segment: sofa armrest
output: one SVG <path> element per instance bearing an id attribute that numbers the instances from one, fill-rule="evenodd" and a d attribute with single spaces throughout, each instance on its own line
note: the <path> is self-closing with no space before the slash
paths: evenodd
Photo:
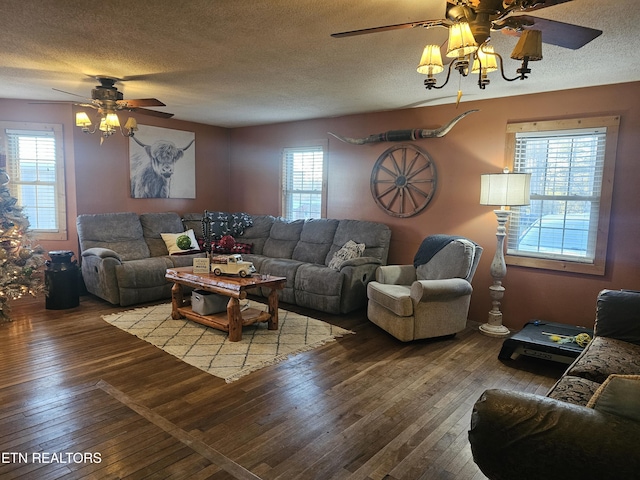
<path id="1" fill-rule="evenodd" d="M 361 258 L 349 260 L 343 263 L 339 271 L 343 278 L 342 283 L 340 301 L 340 313 L 348 313 L 356 309 L 366 305 L 367 297 L 366 292 L 367 284 L 375 278 L 376 271 L 380 266 L 381 261 L 377 258 L 373 257 L 361 257 Z"/>
<path id="2" fill-rule="evenodd" d="M 467 280 L 459 278 L 451 278 L 449 279 L 427 280 L 419 280 L 414 282 L 411 286 L 410 295 L 414 302 L 438 301 L 442 301 L 467 295 L 471 295 L 473 289 L 471 285 Z"/>
<path id="3" fill-rule="evenodd" d="M 417 279 L 415 266 L 411 265 L 388 265 L 384 266 L 380 266 L 376 272 L 376 280 L 380 283 L 392 285 L 410 285 Z"/>
<path id="4" fill-rule="evenodd" d="M 599 293 L 597 300 L 597 305 L 595 329 L 595 335 L 608 337 L 640 345 L 640 292 L 628 290 L 604 290 Z"/>
<path id="5" fill-rule="evenodd" d="M 587 478 L 636 478 L 640 469 L 640 423 L 585 407 L 571 404 L 541 396 L 519 392 L 492 389 L 485 391 L 475 405 L 472 414 L 469 435 L 474 461 L 488 478 L 494 480 L 537 480 L 542 479 L 583 480 Z"/>
<path id="6" fill-rule="evenodd" d="M 353 259 L 345 260 L 340 266 L 340 270 L 346 267 L 357 267 L 357 266 L 370 264 L 378 266 L 382 264 L 381 260 L 375 257 L 358 257 Z"/>
<path id="7" fill-rule="evenodd" d="M 119 254 L 112 250 L 107 248 L 93 247 L 95 248 L 90 248 L 82 252 L 82 257 L 95 256 L 101 258 L 107 258 L 111 257 L 116 259 L 119 261 L 123 261 Z"/>

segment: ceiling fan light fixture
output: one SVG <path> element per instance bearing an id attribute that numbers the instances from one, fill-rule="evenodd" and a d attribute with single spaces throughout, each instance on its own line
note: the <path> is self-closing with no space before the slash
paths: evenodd
<path id="1" fill-rule="evenodd" d="M 472 73 L 489 73 L 498 70 L 498 67 L 495 52 L 493 46 L 489 45 L 484 45 L 476 51 L 474 60 L 472 68 Z"/>
<path id="2" fill-rule="evenodd" d="M 460 22 L 452 25 L 449 28 L 448 47 L 446 56 L 450 58 L 461 58 L 475 52 L 478 48 L 478 46 L 472 33 L 468 22 Z"/>
<path id="3" fill-rule="evenodd" d="M 77 112 L 76 115 L 76 126 L 86 129 L 92 125 L 92 123 L 86 112 Z"/>
<path id="4" fill-rule="evenodd" d="M 518 60 L 538 61 L 543 58 L 542 51 L 542 32 L 538 30 L 524 30 L 522 33 L 511 55 L 511 59 Z"/>
<path id="5" fill-rule="evenodd" d="M 427 75 L 432 75 L 440 73 L 444 70 L 440 48 L 438 45 L 426 45 L 423 51 L 421 59 L 417 69 L 419 73 Z"/>
<path id="6" fill-rule="evenodd" d="M 126 122 L 124 127 L 126 132 L 125 135 L 128 136 L 133 136 L 134 132 L 138 130 L 137 122 L 135 118 L 131 117 L 129 117 Z"/>
<path id="7" fill-rule="evenodd" d="M 105 117 L 107 126 L 114 128 L 119 127 L 120 127 L 120 125 L 119 118 L 115 112 L 109 112 Z"/>
<path id="8" fill-rule="evenodd" d="M 482 44 L 475 54 L 475 58 L 472 67 L 472 73 L 479 73 L 478 84 L 481 89 L 485 89 L 490 82 L 489 78 L 487 77 L 488 73 L 498 70 L 497 59 L 497 55 L 494 50 L 493 46 Z"/>

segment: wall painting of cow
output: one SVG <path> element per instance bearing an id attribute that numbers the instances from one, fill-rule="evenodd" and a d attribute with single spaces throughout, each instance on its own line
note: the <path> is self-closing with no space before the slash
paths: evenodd
<path id="1" fill-rule="evenodd" d="M 195 198 L 195 133 L 151 126 L 139 125 L 139 130 L 130 138 L 129 145 L 131 192 L 132 198 Z"/>

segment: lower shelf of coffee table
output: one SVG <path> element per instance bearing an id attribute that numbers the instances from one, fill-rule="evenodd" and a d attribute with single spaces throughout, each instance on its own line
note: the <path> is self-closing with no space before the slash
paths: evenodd
<path id="1" fill-rule="evenodd" d="M 189 305 L 184 307 L 179 307 L 178 312 L 183 316 L 188 319 L 207 326 L 228 332 L 229 330 L 229 320 L 227 311 L 211 315 L 201 315 L 193 311 Z M 260 322 L 266 322 L 270 320 L 271 316 L 268 312 L 252 308 L 249 308 L 241 312 L 242 322 L 242 326 L 245 326 Z"/>

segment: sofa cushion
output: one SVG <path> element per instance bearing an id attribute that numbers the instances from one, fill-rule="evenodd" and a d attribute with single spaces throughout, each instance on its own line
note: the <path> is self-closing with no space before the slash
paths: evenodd
<path id="1" fill-rule="evenodd" d="M 304 224 L 304 220 L 297 220 L 289 222 L 278 217 L 274 222 L 271 228 L 269 236 L 265 243 L 263 251 L 263 255 L 273 258 L 284 258 L 291 259 L 294 250 L 300 239 L 300 235 Z"/>
<path id="2" fill-rule="evenodd" d="M 263 255 L 263 252 L 266 241 L 269 238 L 271 229 L 276 219 L 272 216 L 268 215 L 253 216 L 253 225 L 246 228 L 243 234 L 239 236 L 236 240 L 245 243 L 253 245 L 252 249 L 252 253 L 258 255 Z"/>
<path id="3" fill-rule="evenodd" d="M 293 259 L 309 263 L 323 265 L 327 254 L 330 248 L 339 222 L 334 219 L 307 219 L 304 223 L 300 236 L 300 239 L 295 248 L 292 255 Z"/>
<path id="4" fill-rule="evenodd" d="M 294 289 L 296 274 L 298 269 L 304 263 L 292 259 L 274 258 L 265 258 L 265 259 L 260 266 L 260 273 L 269 275 L 286 277 L 287 280 L 284 289 L 278 291 L 278 295 L 281 301 L 288 303 L 295 304 L 295 298 Z M 271 290 L 267 288 L 262 288 L 262 296 L 267 296 Z"/>
<path id="5" fill-rule="evenodd" d="M 80 246 L 82 251 L 97 247 L 101 248 L 110 249 L 118 253 L 123 260 L 136 260 L 150 257 L 150 251 L 143 235 L 143 230 L 138 214 L 131 212 L 120 212 L 118 213 L 96 214 L 85 214 L 78 216 L 77 221 L 78 235 L 81 242 Z"/>
<path id="6" fill-rule="evenodd" d="M 344 285 L 345 275 L 324 265 L 305 263 L 298 268 L 295 280 L 295 303 L 300 306 L 331 313 L 340 313 L 342 293 L 342 290 Z"/>
<path id="7" fill-rule="evenodd" d="M 413 305 L 410 294 L 411 292 L 410 287 L 405 285 L 396 285 L 379 283 L 374 281 L 367 284 L 367 295 L 370 301 L 373 301 L 391 311 L 397 316 L 406 317 L 413 315 Z"/>
<path id="8" fill-rule="evenodd" d="M 207 253 L 201 252 L 199 253 L 179 255 L 172 255 L 168 257 L 170 260 L 174 268 L 177 267 L 182 267 L 193 266 L 193 258 L 205 258 Z"/>
<path id="9" fill-rule="evenodd" d="M 140 222 L 142 226 L 144 239 L 147 244 L 152 257 L 167 255 L 168 253 L 165 243 L 161 237 L 161 233 L 178 233 L 184 231 L 183 224 L 181 218 L 177 213 L 171 212 L 163 212 L 161 213 L 145 213 L 140 215 Z"/>
<path id="10" fill-rule="evenodd" d="M 577 405 L 586 406 L 591 398 L 600 386 L 600 383 L 583 378 L 565 374 L 550 390 L 547 394 L 548 397 L 558 400 Z"/>
<path id="11" fill-rule="evenodd" d="M 192 229 L 197 239 L 203 239 L 202 225 L 202 221 L 203 213 L 187 213 L 182 216 L 182 222 L 184 231 Z"/>
<path id="12" fill-rule="evenodd" d="M 166 284 L 167 280 L 165 279 L 166 269 L 173 267 L 173 263 L 168 256 L 129 261 L 115 267 L 119 290 L 128 289 L 145 288 L 159 286 Z"/>
<path id="13" fill-rule="evenodd" d="M 610 374 L 640 375 L 640 346 L 619 340 L 605 337 L 596 336 L 588 346 L 585 351 L 572 365 L 568 370 L 567 374 L 591 380 L 600 384 L 604 382 Z"/>
<path id="14" fill-rule="evenodd" d="M 603 412 L 628 418 L 636 421 L 640 421 L 640 376 L 634 375 L 610 375 L 605 382 L 601 385 L 593 396 L 588 402 L 587 407 Z"/>
<path id="15" fill-rule="evenodd" d="M 295 286 L 296 290 L 318 294 L 332 296 L 340 296 L 343 284 L 344 275 L 326 266 L 322 265 L 305 263 L 297 269 L 295 280 Z"/>
<path id="16" fill-rule="evenodd" d="M 364 243 L 366 247 L 363 256 L 368 256 L 380 259 L 383 265 L 386 265 L 391 234 L 389 227 L 383 224 L 372 222 L 356 220 L 340 220 L 331 246 L 323 264 L 328 265 L 336 251 L 340 249 L 347 241 L 352 240 L 357 243 Z"/>

